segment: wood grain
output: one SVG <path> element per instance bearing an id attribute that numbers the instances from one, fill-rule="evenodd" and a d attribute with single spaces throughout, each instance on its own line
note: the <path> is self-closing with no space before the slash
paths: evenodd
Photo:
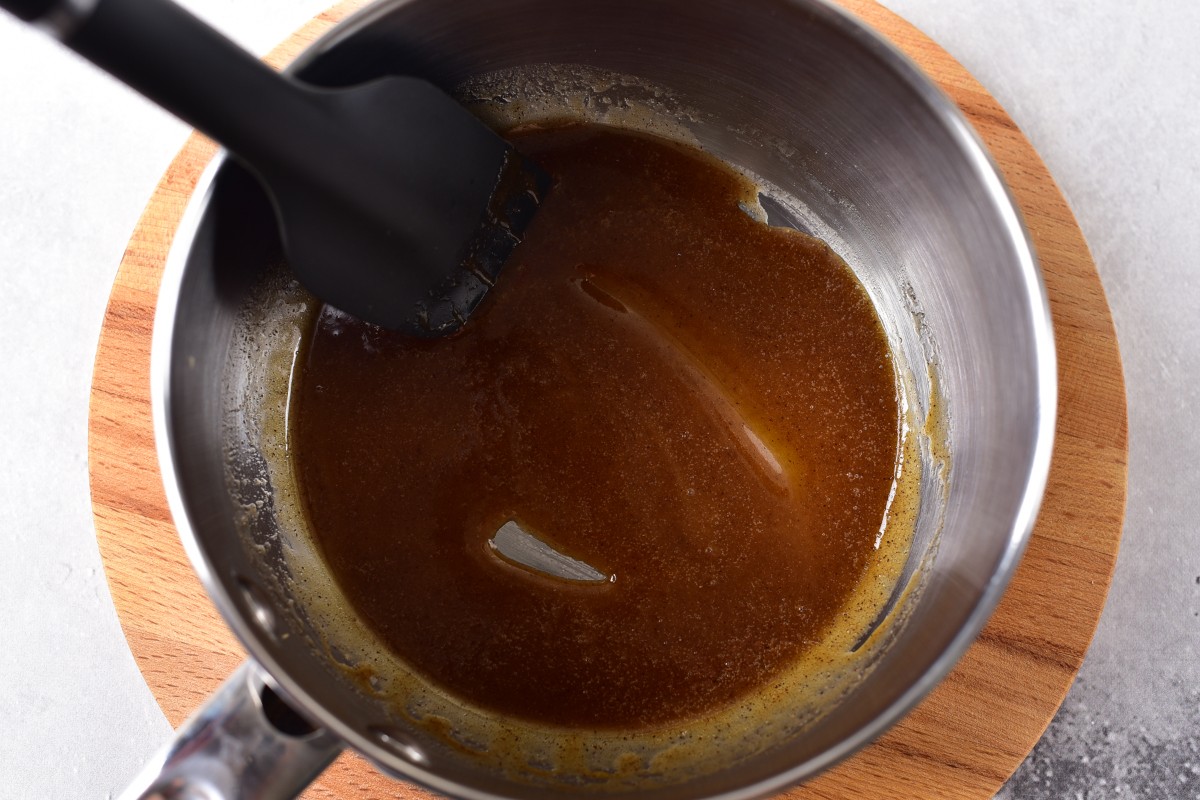
<path id="1" fill-rule="evenodd" d="M 961 66 L 922 33 L 870 0 L 839 0 L 851 12 L 882 33 L 913 59 L 956 101 L 977 128 L 1007 178 L 1035 241 L 1051 302 L 1059 362 L 1060 398 L 1057 435 L 1048 489 L 1029 549 L 996 613 L 962 661 L 925 701 L 874 744 L 816 779 L 787 793 L 790 798 L 990 798 L 1028 753 L 1061 703 L 1092 637 L 1111 578 L 1124 516 L 1127 447 L 1124 385 L 1116 340 L 1104 294 L 1086 245 L 1068 206 L 1034 150 L 994 99 Z M 89 424 L 89 465 L 97 535 L 114 602 L 135 659 L 171 724 L 178 725 L 244 657 L 190 568 L 169 517 L 153 445 L 148 376 L 151 327 L 164 259 L 183 209 L 200 173 L 217 149 L 201 136 L 192 136 L 157 187 L 124 255 L 105 318 L 94 371 Z M 309 798 L 424 797 L 423 791 L 382 777 L 362 759 L 347 753 L 304 795 Z M 362 3 L 351 0 L 315 18 L 267 58 L 278 67 Z"/>

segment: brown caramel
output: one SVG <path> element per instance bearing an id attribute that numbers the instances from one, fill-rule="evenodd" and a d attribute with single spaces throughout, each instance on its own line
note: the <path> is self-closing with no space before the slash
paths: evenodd
<path id="1" fill-rule="evenodd" d="M 648 137 L 595 126 L 573 126 L 516 133 L 514 142 L 552 173 L 557 183 L 490 295 L 458 336 L 421 342 L 372 328 L 326 308 L 316 321 L 294 389 L 291 441 L 293 465 L 315 539 L 345 596 L 382 642 L 436 686 L 482 708 L 541 723 L 595 729 L 642 728 L 697 716 L 733 703 L 788 669 L 831 626 L 872 558 L 895 474 L 898 428 L 897 387 L 886 338 L 866 293 L 846 265 L 821 241 L 753 220 L 738 204 L 753 200 L 746 179 L 701 153 Z M 594 568 L 608 580 L 566 581 L 504 559 L 489 542 L 510 519 L 558 551 Z"/>

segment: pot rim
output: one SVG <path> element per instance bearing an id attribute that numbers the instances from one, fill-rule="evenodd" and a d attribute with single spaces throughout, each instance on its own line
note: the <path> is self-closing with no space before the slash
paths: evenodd
<path id="1" fill-rule="evenodd" d="M 962 627 L 916 682 L 865 725 L 826 751 L 752 784 L 714 795 L 721 800 L 751 800 L 781 791 L 828 768 L 868 745 L 904 716 L 948 674 L 976 638 L 1000 600 L 1028 544 L 1046 488 L 1055 433 L 1057 382 L 1055 346 L 1047 294 L 1033 244 L 1012 194 L 982 140 L 954 102 L 906 55 L 867 25 L 830 0 L 785 0 L 788 5 L 804 8 L 875 56 L 916 93 L 956 142 L 997 210 L 1016 257 L 1031 318 L 1038 410 L 1033 455 L 1003 555 Z M 251 657 L 265 670 L 277 687 L 307 715 L 392 775 L 447 795 L 472 800 L 493 800 L 499 796 L 458 782 L 403 759 L 314 700 L 271 653 L 259 628 L 247 620 L 220 580 L 192 528 L 174 467 L 175 444 L 169 423 L 171 360 L 175 318 L 183 276 L 201 222 L 212 200 L 216 175 L 230 157 L 223 148 L 202 172 L 178 226 L 164 266 L 152 334 L 150 384 L 155 443 L 169 509 L 190 562 L 219 612 Z M 351 14 L 305 49 L 283 72 L 293 76 L 331 48 L 412 0 L 381 0 Z"/>

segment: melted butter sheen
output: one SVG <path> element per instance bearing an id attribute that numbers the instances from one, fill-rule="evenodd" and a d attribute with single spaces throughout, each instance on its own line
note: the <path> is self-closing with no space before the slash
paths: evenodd
<path id="1" fill-rule="evenodd" d="M 845 264 L 820 241 L 753 221 L 738 205 L 753 195 L 745 179 L 705 155 L 650 138 L 589 125 L 515 133 L 514 141 L 555 176 L 556 186 L 488 299 L 458 336 L 415 342 L 324 310 L 315 324 L 295 389 L 292 461 L 314 534 L 342 591 L 379 638 L 434 685 L 483 708 L 540 723 L 598 729 L 644 728 L 698 716 L 728 705 L 780 674 L 827 630 L 872 557 L 896 464 L 898 408 L 887 342 L 867 296 Z M 612 577 L 609 581 L 569 582 L 505 561 L 488 541 L 510 519 L 562 553 Z"/>

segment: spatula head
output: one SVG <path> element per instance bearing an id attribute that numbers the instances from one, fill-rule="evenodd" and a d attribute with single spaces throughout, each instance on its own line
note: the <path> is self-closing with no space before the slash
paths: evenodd
<path id="1" fill-rule="evenodd" d="M 322 105 L 331 131 L 344 140 L 312 153 L 290 153 L 290 164 L 298 157 L 313 168 L 301 171 L 257 163 L 253 165 L 273 197 L 290 266 L 302 283 L 321 300 L 368 322 L 428 339 L 457 332 L 494 284 L 551 183 L 544 171 L 515 151 L 511 145 L 436 87 L 417 79 L 399 77 L 339 90 L 308 89 L 314 103 Z M 311 147 L 311 134 L 280 147 Z"/>

